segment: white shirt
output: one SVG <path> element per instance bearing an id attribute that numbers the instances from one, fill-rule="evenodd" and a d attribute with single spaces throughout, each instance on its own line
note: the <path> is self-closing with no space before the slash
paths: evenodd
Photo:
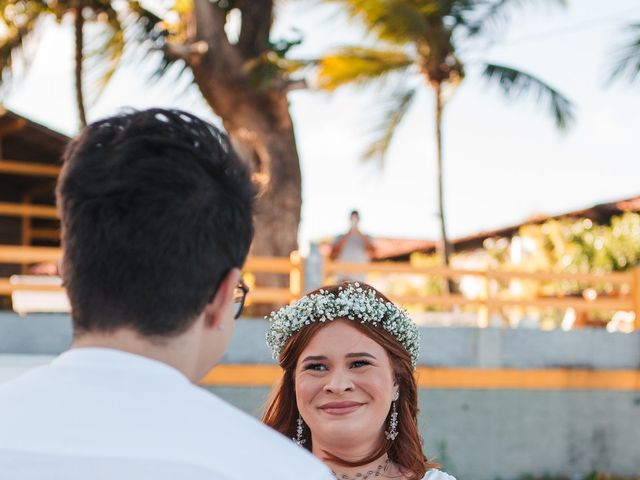
<path id="1" fill-rule="evenodd" d="M 359 263 L 367 263 L 369 260 L 369 256 L 364 239 L 360 236 L 354 233 L 348 233 L 344 235 L 340 235 L 336 240 L 336 243 L 340 242 L 347 234 L 347 237 L 338 256 L 339 259 L 346 262 Z M 371 237 L 367 237 L 371 242 Z"/>
<path id="2" fill-rule="evenodd" d="M 333 478 L 327 468 L 309 453 L 248 415 L 189 382 L 180 372 L 163 363 L 117 350 L 87 348 L 68 351 L 53 361 L 51 365 L 35 369 L 23 376 L 0 386 L 0 471 L 4 477 L 14 480 L 56 479 L 75 480 L 97 479 L 142 480 L 238 480 L 261 479 L 284 480 L 291 479 L 328 480 Z"/>

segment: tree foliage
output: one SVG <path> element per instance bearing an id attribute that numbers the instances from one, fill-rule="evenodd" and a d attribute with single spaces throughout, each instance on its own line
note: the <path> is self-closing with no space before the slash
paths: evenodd
<path id="1" fill-rule="evenodd" d="M 317 74 L 320 87 L 330 91 L 347 84 L 362 85 L 384 81 L 393 82 L 398 88 L 392 93 L 391 109 L 383 110 L 372 141 L 362 156 L 366 159 L 377 158 L 383 163 L 395 133 L 418 96 L 414 93 L 421 87 L 431 89 L 435 95 L 436 157 L 438 169 L 438 208 L 442 241 L 441 255 L 444 263 L 448 265 L 450 252 L 445 217 L 442 142 L 442 115 L 447 99 L 446 91 L 451 91 L 466 78 L 466 55 L 475 48 L 477 52 L 511 17 L 522 6 L 544 1 L 494 0 L 324 0 L 341 6 L 351 19 L 360 23 L 369 35 L 371 45 L 343 46 L 317 60 Z M 556 89 L 533 75 L 514 67 L 485 62 L 478 62 L 485 80 L 498 85 L 507 98 L 515 99 L 528 95 L 539 104 L 546 105 L 556 126 L 563 131 L 573 122 L 573 104 Z M 547 3 L 565 5 L 564 0 L 546 0 Z M 419 77 L 423 82 L 413 82 L 411 77 Z"/>

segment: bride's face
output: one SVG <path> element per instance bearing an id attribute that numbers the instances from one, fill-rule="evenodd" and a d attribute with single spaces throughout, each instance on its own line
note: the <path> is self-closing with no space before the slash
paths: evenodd
<path id="1" fill-rule="evenodd" d="M 383 347 L 345 320 L 334 320 L 318 331 L 301 354 L 296 365 L 295 381 L 297 404 L 301 415 L 311 431 L 314 443 L 319 442 L 326 448 L 346 446 L 356 441 L 363 447 L 374 445 L 382 438 L 386 426 L 385 422 L 396 390 L 393 371 L 388 355 Z"/>

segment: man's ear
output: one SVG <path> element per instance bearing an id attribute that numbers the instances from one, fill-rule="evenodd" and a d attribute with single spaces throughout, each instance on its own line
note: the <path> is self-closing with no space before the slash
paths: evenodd
<path id="1" fill-rule="evenodd" d="M 210 302 L 205 307 L 204 313 L 205 319 L 205 326 L 211 328 L 221 328 L 227 311 L 233 301 L 233 296 L 234 290 L 240 280 L 241 272 L 238 268 L 232 268 L 222 279 L 214 296 Z"/>
<path id="2" fill-rule="evenodd" d="M 61 256 L 56 263 L 57 274 L 62 280 L 64 286 L 64 266 L 63 257 Z"/>

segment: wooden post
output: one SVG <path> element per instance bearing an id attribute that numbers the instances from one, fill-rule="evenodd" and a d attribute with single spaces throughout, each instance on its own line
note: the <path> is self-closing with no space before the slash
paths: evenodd
<path id="1" fill-rule="evenodd" d="M 295 250 L 290 255 L 291 268 L 289 276 L 289 284 L 292 301 L 296 300 L 300 298 L 302 294 L 303 273 L 303 261 L 299 253 L 299 251 Z"/>
<path id="2" fill-rule="evenodd" d="M 21 219 L 22 232 L 21 237 L 21 244 L 24 246 L 30 246 L 32 241 L 31 234 L 31 216 L 25 212 Z M 31 197 L 26 193 L 23 197 L 23 204 L 25 207 L 25 211 L 27 210 L 31 202 Z M 27 264 L 21 264 L 21 272 L 24 276 L 28 271 L 28 267 Z"/>
<path id="3" fill-rule="evenodd" d="M 490 294 L 489 279 L 489 272 L 488 270 L 484 272 L 481 278 L 483 282 L 482 304 L 478 307 L 478 326 L 482 328 L 486 328 L 489 323 L 490 314 L 489 309 L 489 298 Z"/>
<path id="4" fill-rule="evenodd" d="M 327 262 L 332 262 L 332 260 L 328 257 L 323 256 L 325 255 L 321 255 L 320 257 L 319 276 L 321 280 L 321 285 L 325 285 L 327 284 L 327 280 L 326 269 Z"/>
<path id="5" fill-rule="evenodd" d="M 488 268 L 485 274 L 486 298 L 485 302 L 486 312 L 486 320 L 485 324 L 480 326 L 485 328 L 491 325 L 492 317 L 496 310 L 496 306 L 493 300 L 493 285 L 494 279 L 493 270 L 490 268 Z"/>
<path id="6" fill-rule="evenodd" d="M 634 330 L 640 330 L 640 267 L 633 268 L 633 276 L 632 289 L 631 289 L 633 297 L 634 311 L 635 318 L 634 323 Z"/>

